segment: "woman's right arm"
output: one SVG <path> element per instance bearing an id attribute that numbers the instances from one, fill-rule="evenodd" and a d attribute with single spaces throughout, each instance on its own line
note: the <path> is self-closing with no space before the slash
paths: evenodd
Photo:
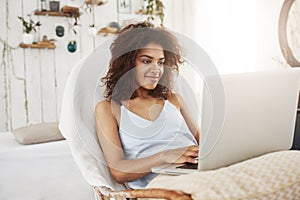
<path id="1" fill-rule="evenodd" d="M 151 156 L 134 160 L 126 160 L 120 139 L 118 129 L 118 124 L 112 110 L 114 110 L 112 105 L 114 105 L 109 101 L 101 101 L 96 107 L 95 111 L 96 123 L 96 129 L 98 138 L 107 163 L 112 176 L 117 182 L 121 183 L 134 180 L 143 177 L 151 172 L 151 168 L 158 165 L 170 163 L 179 163 L 190 162 L 195 164 L 196 160 L 192 158 L 198 156 L 198 146 L 192 146 L 184 148 L 180 148 L 171 150 L 167 150 L 160 153 L 155 154 Z"/>

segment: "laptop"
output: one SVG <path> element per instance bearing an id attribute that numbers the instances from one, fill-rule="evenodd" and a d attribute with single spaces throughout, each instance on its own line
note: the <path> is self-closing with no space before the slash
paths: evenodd
<path id="1" fill-rule="evenodd" d="M 153 167 L 151 172 L 158 173 L 177 175 L 190 173 L 196 170 L 211 170 L 223 167 L 268 153 L 283 150 L 288 150 L 292 147 L 295 124 L 300 84 L 300 71 L 296 69 L 279 69 L 277 70 L 265 70 L 261 71 L 236 74 L 230 74 L 219 76 L 213 76 L 205 78 L 203 90 L 201 114 L 201 123 L 200 148 L 198 160 L 198 165 L 171 164 Z"/>

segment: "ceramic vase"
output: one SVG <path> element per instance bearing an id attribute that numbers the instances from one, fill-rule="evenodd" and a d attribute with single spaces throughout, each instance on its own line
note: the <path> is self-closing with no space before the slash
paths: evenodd
<path id="1" fill-rule="evenodd" d="M 23 36 L 23 43 L 26 44 L 32 44 L 33 42 L 33 34 L 28 33 L 24 33 Z"/>

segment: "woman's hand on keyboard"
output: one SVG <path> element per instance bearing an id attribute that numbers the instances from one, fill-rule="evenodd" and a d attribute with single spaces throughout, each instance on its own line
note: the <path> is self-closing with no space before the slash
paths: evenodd
<path id="1" fill-rule="evenodd" d="M 166 163 L 194 163 L 194 164 L 198 163 L 198 158 L 199 146 L 193 145 L 191 146 L 167 150 L 161 153 L 162 160 Z"/>

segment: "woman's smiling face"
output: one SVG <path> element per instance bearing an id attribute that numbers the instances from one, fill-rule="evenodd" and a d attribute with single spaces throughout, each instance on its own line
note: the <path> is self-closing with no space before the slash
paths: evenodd
<path id="1" fill-rule="evenodd" d="M 145 89 L 150 90 L 155 89 L 158 83 L 164 72 L 164 61 L 165 61 L 163 49 L 161 45 L 151 43 L 147 45 L 142 49 L 141 49 L 135 61 L 135 69 L 136 79 L 140 86 Z"/>

